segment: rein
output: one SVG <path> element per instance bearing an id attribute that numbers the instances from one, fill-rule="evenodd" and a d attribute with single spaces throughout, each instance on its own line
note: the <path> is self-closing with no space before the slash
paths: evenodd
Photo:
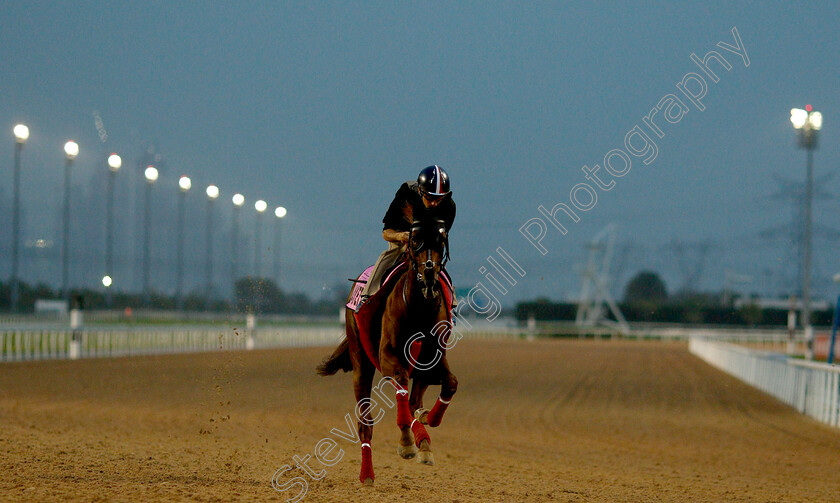
<path id="1" fill-rule="evenodd" d="M 438 231 L 442 240 L 442 250 L 441 252 L 442 260 L 438 262 L 430 260 L 427 260 L 421 264 L 424 265 L 426 270 L 431 269 L 438 265 L 442 269 L 449 260 L 450 256 L 449 251 L 448 237 L 443 226 L 443 221 L 437 220 Z M 422 240 L 415 248 L 411 247 L 415 236 L 421 228 L 419 222 L 415 221 L 414 225 L 411 227 L 409 237 L 409 248 L 413 249 L 409 253 L 409 258 L 412 268 L 418 275 L 418 279 L 420 279 L 420 268 L 414 254 L 422 251 L 425 244 Z"/>
<path id="2" fill-rule="evenodd" d="M 424 227 L 416 220 L 410 230 L 408 243 L 409 273 L 414 273 L 417 281 L 422 285 L 425 271 L 431 270 L 437 268 L 441 272 L 449 258 L 448 236 L 446 234 L 443 221 L 439 220 L 435 222 L 436 226 L 437 232 L 434 236 L 434 244 L 441 244 L 440 256 L 442 257 L 440 261 L 434 261 L 430 259 L 420 262 L 415 255 L 431 248 L 426 247 L 424 241 L 415 244 L 416 236 L 420 235 Z M 408 280 L 403 283 L 403 291 L 402 293 L 404 304 L 408 305 L 406 292 Z"/>

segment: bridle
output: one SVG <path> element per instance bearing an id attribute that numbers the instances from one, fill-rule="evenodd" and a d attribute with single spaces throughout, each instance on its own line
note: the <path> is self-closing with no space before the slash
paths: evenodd
<path id="1" fill-rule="evenodd" d="M 449 259 L 449 252 L 448 237 L 446 231 L 444 222 L 441 220 L 435 220 L 433 226 L 435 230 L 433 235 L 420 221 L 415 221 L 410 230 L 408 245 L 409 248 L 408 253 L 410 265 L 410 271 L 416 273 L 416 278 L 424 288 L 434 288 L 434 285 L 430 286 L 425 284 L 425 274 L 429 271 L 434 271 L 437 267 L 438 274 L 442 270 Z M 427 243 L 423 240 L 418 240 L 421 236 L 432 240 L 432 246 L 439 244 L 441 245 L 440 254 L 441 259 L 437 261 L 432 260 L 427 253 L 427 259 L 424 261 L 419 261 L 417 255 L 424 251 L 429 251 L 433 249 L 425 244 Z M 438 294 L 437 290 L 433 290 L 436 298 Z M 405 286 L 402 293 L 405 300 Z"/>

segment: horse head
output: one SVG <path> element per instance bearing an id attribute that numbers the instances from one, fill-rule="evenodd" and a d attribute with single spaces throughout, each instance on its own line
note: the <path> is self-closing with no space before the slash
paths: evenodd
<path id="1" fill-rule="evenodd" d="M 448 238 L 444 222 L 440 219 L 429 222 L 415 221 L 412 226 L 408 246 L 408 252 L 412 271 L 415 275 L 425 299 L 430 300 L 437 298 L 440 294 L 439 277 L 441 271 L 449 257 L 448 250 Z"/>

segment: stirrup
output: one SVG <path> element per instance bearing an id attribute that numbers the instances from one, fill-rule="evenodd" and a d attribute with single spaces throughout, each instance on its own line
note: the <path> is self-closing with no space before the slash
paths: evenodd
<path id="1" fill-rule="evenodd" d="M 372 296 L 370 295 L 362 295 L 354 311 L 356 313 L 358 313 L 363 306 L 365 304 L 369 301 Z"/>

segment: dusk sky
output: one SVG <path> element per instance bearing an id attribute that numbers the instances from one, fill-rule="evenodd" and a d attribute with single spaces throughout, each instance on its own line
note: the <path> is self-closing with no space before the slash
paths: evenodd
<path id="1" fill-rule="evenodd" d="M 835 2 L 586 2 L 351 3 L 347 2 L 79 2 L 8 2 L 1 11 L 0 122 L 8 138 L 0 143 L 0 214 L 10 223 L 13 146 L 12 127 L 21 121 L 32 132 L 23 152 L 23 239 L 60 240 L 64 142 L 73 138 L 81 146 L 72 177 L 81 192 L 73 202 L 76 215 L 104 212 L 105 199 L 91 180 L 106 178 L 105 155 L 113 150 L 124 157 L 121 188 L 135 195 L 141 187 L 141 153 L 151 145 L 162 160 L 152 222 L 172 222 L 178 176 L 191 175 L 190 287 L 200 285 L 206 184 L 216 183 L 222 191 L 216 208 L 218 261 L 227 260 L 233 193 L 242 192 L 248 205 L 242 215 L 242 240 L 252 239 L 256 198 L 289 210 L 282 224 L 282 287 L 319 297 L 372 263 L 384 248 L 381 219 L 398 186 L 432 163 L 448 170 L 459 212 L 451 234 L 451 271 L 457 287 L 468 289 L 483 280 L 479 270 L 500 246 L 527 272 L 502 300 L 507 306 L 523 298 L 571 299 L 578 295 L 588 242 L 608 224 L 616 224 L 615 296 L 634 273 L 647 268 L 659 272 L 672 292 L 689 282 L 700 291 L 720 291 L 728 281 L 738 291 L 777 296 L 798 290 L 794 199 L 773 197 L 805 180 L 806 152 L 797 146 L 789 109 L 810 104 L 825 117 L 813 166 L 820 194 L 835 196 L 815 199 L 814 295 L 828 299 L 839 293 L 830 276 L 840 270 L 840 177 L 833 176 L 840 167 L 840 6 Z M 570 191 L 581 182 L 595 188 L 597 202 L 574 223 L 562 214 L 565 236 L 549 223 L 540 254 L 519 229 L 558 203 L 570 204 Z M 152 233 L 155 257 L 154 288 L 172 292 L 173 233 Z M 72 283 L 96 286 L 104 247 L 101 229 L 86 243 L 79 229 L 77 260 L 90 262 L 89 273 L 76 272 Z M 661 137 L 643 120 L 669 94 L 679 97 L 687 111 L 673 124 L 656 114 Z M 624 137 L 637 125 L 657 147 L 656 157 L 629 155 Z M 620 148 L 632 163 L 627 174 L 612 177 L 603 166 L 606 153 Z M 703 78 L 707 93 L 694 104 L 677 86 L 691 71 Z M 701 59 L 715 50 L 732 68 L 710 61 L 717 83 L 691 60 L 692 53 Z M 32 266 L 22 264 L 23 280 L 59 283 L 60 277 Z M 118 222 L 136 222 L 142 201 L 119 201 Z M 136 243 L 120 243 L 122 268 L 138 270 Z M 605 191 L 584 177 L 584 166 L 602 166 L 598 174 L 613 187 Z M 0 255 L 9 257 L 9 233 L 4 231 Z M 3 257 L 0 267 L 5 282 L 10 261 Z M 622 168 L 620 156 L 611 157 L 614 172 Z M 136 275 L 121 284 L 137 289 Z M 576 192 L 584 205 L 588 192 Z M 105 128 L 97 132 L 95 114 Z"/>

